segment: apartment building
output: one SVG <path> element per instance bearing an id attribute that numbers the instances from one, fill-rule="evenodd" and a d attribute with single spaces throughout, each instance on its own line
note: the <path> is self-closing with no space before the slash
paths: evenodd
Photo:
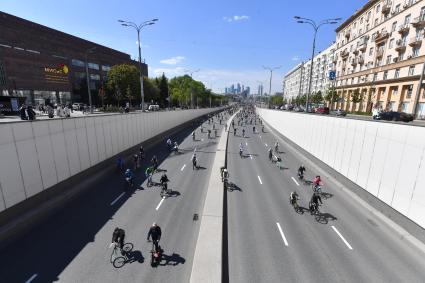
<path id="1" fill-rule="evenodd" d="M 329 72 L 335 70 L 335 65 L 334 61 L 336 45 L 335 42 L 324 50 L 318 53 L 313 59 L 312 80 L 311 89 L 310 93 L 315 93 L 319 91 L 323 94 L 331 87 L 333 82 L 329 78 Z M 291 101 L 299 95 L 306 95 L 309 87 L 311 64 L 311 60 L 308 60 L 297 65 L 288 72 L 284 77 L 284 83 L 285 87 L 284 98 Z"/>
<path id="2" fill-rule="evenodd" d="M 336 55 L 333 59 L 333 63 L 336 63 L 337 81 L 337 92 L 341 99 L 335 106 L 352 111 L 371 111 L 372 107 L 378 106 L 384 109 L 411 113 L 415 112 L 418 117 L 423 118 L 425 114 L 425 96 L 423 84 L 419 86 L 420 75 L 423 70 L 423 65 L 425 58 L 425 49 L 422 45 L 424 36 L 425 18 L 425 2 L 421 0 L 370 0 L 358 10 L 340 26 L 336 30 Z"/>

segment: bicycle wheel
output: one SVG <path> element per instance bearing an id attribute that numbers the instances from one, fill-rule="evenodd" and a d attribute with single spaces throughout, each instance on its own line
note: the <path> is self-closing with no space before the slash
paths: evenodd
<path id="1" fill-rule="evenodd" d="M 127 252 L 131 252 L 133 248 L 133 244 L 131 243 L 125 243 L 123 246 L 123 248 L 124 252 L 129 253 Z"/>
<path id="2" fill-rule="evenodd" d="M 113 266 L 116 268 L 120 268 L 124 265 L 126 260 L 125 259 L 123 256 L 119 256 L 115 258 L 113 262 Z"/>

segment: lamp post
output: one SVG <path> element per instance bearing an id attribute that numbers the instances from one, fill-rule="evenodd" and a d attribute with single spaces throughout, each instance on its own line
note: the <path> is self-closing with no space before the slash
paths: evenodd
<path id="1" fill-rule="evenodd" d="M 185 69 L 184 71 L 187 73 L 189 73 L 192 80 L 193 80 L 193 73 L 196 73 L 200 71 L 200 69 L 193 70 Z M 191 109 L 195 108 L 194 107 L 193 102 L 193 87 L 191 82 Z"/>
<path id="2" fill-rule="evenodd" d="M 85 57 L 86 75 L 86 80 L 88 93 L 89 101 L 90 113 L 93 113 L 92 102 L 91 91 L 90 87 L 90 83 L 88 67 L 88 53 L 93 53 L 93 51 L 97 48 L 95 47 L 91 47 L 85 51 Z"/>
<path id="3" fill-rule="evenodd" d="M 137 32 L 138 43 L 138 47 L 139 59 L 138 57 L 139 65 L 140 84 L 141 90 L 141 107 L 143 112 L 145 109 L 144 102 L 144 98 L 143 77 L 142 69 L 141 56 L 141 49 L 140 36 L 140 32 L 143 27 L 155 24 L 155 22 L 159 20 L 157 19 L 153 19 L 151 20 L 145 21 L 138 25 L 132 22 L 122 20 L 118 20 L 118 22 L 120 22 L 122 26 L 130 27 L 134 28 Z"/>
<path id="4" fill-rule="evenodd" d="M 316 40 L 317 33 L 320 27 L 327 24 L 334 24 L 339 23 L 337 22 L 341 20 L 341 18 L 328 19 L 320 21 L 321 22 L 317 23 L 313 20 L 307 18 L 303 18 L 298 16 L 293 17 L 297 22 L 298 23 L 305 24 L 309 24 L 313 27 L 314 31 L 313 45 L 312 50 L 312 55 L 310 65 L 311 63 L 310 68 L 309 81 L 308 90 L 306 98 L 306 111 L 308 111 L 309 99 L 309 94 L 310 96 L 312 77 L 313 65 L 313 61 L 315 52 L 315 48 Z"/>
<path id="5" fill-rule="evenodd" d="M 263 68 L 270 71 L 270 75 L 269 88 L 269 95 L 268 104 L 269 104 L 268 106 L 270 107 L 270 101 L 271 93 L 272 77 L 273 71 L 281 68 L 281 66 L 275 67 L 269 67 L 263 66 Z"/>

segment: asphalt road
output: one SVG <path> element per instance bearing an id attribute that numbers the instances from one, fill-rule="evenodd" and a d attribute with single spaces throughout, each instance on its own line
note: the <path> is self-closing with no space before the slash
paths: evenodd
<path id="1" fill-rule="evenodd" d="M 199 230 L 199 222 L 194 220 L 194 214 L 201 213 L 216 146 L 216 138 L 208 139 L 207 135 L 196 128 L 196 141 L 192 140 L 191 129 L 184 130 L 171 138 L 179 142 L 181 154 L 169 153 L 163 141 L 146 152 L 146 158 L 142 163 L 141 168 L 136 171 L 136 185 L 143 183 L 143 190 L 138 186 L 130 192 L 123 193 L 124 176 L 117 168 L 116 173 L 97 181 L 95 187 L 62 209 L 28 234 L 0 251 L 0 282 L 20 282 L 189 282 L 192 260 Z M 131 261 L 119 269 L 114 268 L 110 262 L 111 249 L 109 249 L 113 230 L 117 226 L 126 230 L 126 240 L 135 246 L 130 256 Z M 153 154 L 156 154 L 160 162 L 159 168 L 166 170 L 170 180 L 169 187 L 173 192 L 168 198 L 162 199 L 160 195 L 160 187 L 146 187 L 144 171 Z M 148 230 L 154 221 L 162 228 L 163 235 L 160 243 L 164 251 L 164 258 L 160 266 L 153 268 L 150 264 L 151 243 L 146 240 Z M 201 168 L 193 171 L 191 158 L 195 148 Z M 158 183 L 161 173 L 156 173 L 152 179 Z M 206 122 L 205 128 L 213 127 Z M 216 119 L 216 127 L 221 127 Z"/>
<path id="2" fill-rule="evenodd" d="M 321 216 L 316 218 L 306 210 L 302 213 L 296 213 L 289 203 L 289 195 L 291 191 L 297 191 L 300 197 L 299 204 L 307 209 L 312 193 L 311 187 L 297 179 L 297 170 L 301 163 L 299 156 L 290 151 L 290 147 L 266 128 L 266 133 L 252 134 L 252 126 L 248 125 L 246 129 L 247 137 L 229 135 L 228 148 L 228 166 L 230 177 L 230 182 L 234 184 L 234 190 L 228 193 L 228 232 L 229 276 L 231 282 L 424 282 L 425 274 L 425 264 L 424 255 L 402 239 L 385 223 L 367 211 L 347 194 L 343 192 L 331 181 L 325 179 L 323 189 L 328 197 L 320 208 Z M 279 140 L 283 169 L 279 169 L 269 161 L 267 151 L 271 147 Z M 312 180 L 315 173 L 309 168 L 308 164 L 304 164 L 307 170 L 305 174 L 306 180 Z M 239 157 L 239 146 L 241 141 L 245 148 L 244 158 Z"/>

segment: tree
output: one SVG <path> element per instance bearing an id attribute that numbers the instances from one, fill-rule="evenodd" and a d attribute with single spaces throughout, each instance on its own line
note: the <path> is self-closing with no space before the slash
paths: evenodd
<path id="1" fill-rule="evenodd" d="M 353 107 L 355 110 L 357 103 L 358 103 L 364 100 L 363 99 L 363 98 L 361 94 L 360 93 L 359 89 L 355 89 L 353 93 L 352 91 L 351 98 L 352 103 L 353 101 L 354 107 Z"/>
<path id="2" fill-rule="evenodd" d="M 319 104 L 323 102 L 323 97 L 321 92 L 319 89 L 319 91 L 313 94 L 312 94 L 311 98 L 311 102 L 315 104 Z"/>
<path id="3" fill-rule="evenodd" d="M 270 103 L 273 105 L 279 106 L 282 105 L 283 101 L 282 96 L 278 95 L 274 95 L 276 96 L 272 96 L 270 100 Z"/>
<path id="4" fill-rule="evenodd" d="M 130 106 L 131 104 L 131 100 L 134 99 L 134 96 L 131 90 L 130 86 L 128 86 L 126 90 L 125 97 L 125 98 L 129 100 Z"/>
<path id="5" fill-rule="evenodd" d="M 133 99 L 135 94 L 140 93 L 140 86 L 139 71 L 135 66 L 126 64 L 122 64 L 120 65 L 116 65 L 111 68 L 108 73 L 108 79 L 106 83 L 108 97 L 118 101 L 118 105 L 122 99 L 127 99 L 125 98 L 132 100 L 129 98 L 127 98 L 127 94 L 132 94 Z"/>
<path id="6" fill-rule="evenodd" d="M 160 93 L 159 94 L 159 101 L 160 107 L 162 107 L 164 108 L 169 105 L 168 100 L 169 89 L 168 84 L 168 80 L 163 73 L 160 79 L 157 78 L 157 85 L 159 89 Z"/>
<path id="7" fill-rule="evenodd" d="M 146 103 L 158 103 L 158 101 L 160 97 L 160 90 L 156 84 L 155 81 L 155 79 L 151 79 L 147 77 L 144 77 L 143 79 L 144 85 L 143 83 L 144 88 L 144 92 L 145 100 Z"/>
<path id="8" fill-rule="evenodd" d="M 339 97 L 336 90 L 334 89 L 328 89 L 324 98 L 325 100 L 325 101 L 329 102 L 329 106 L 332 110 L 333 104 L 333 103 L 338 101 Z"/>

